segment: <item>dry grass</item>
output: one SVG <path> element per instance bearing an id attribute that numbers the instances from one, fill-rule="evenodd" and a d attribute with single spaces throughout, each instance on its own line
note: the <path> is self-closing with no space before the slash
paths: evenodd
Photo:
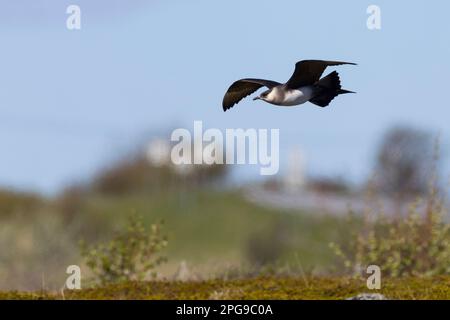
<path id="1" fill-rule="evenodd" d="M 167 299 L 207 299 L 211 300 L 234 299 L 277 299 L 309 300 L 324 299 L 339 300 L 354 296 L 363 292 L 380 293 L 391 299 L 415 299 L 419 300 L 438 299 L 450 299 L 450 277 L 383 279 L 382 290 L 367 290 L 364 280 L 344 277 L 337 278 L 313 277 L 307 279 L 290 277 L 257 277 L 257 278 L 234 280 L 216 280 L 193 282 L 165 281 L 137 282 L 128 282 L 77 291 L 65 291 L 64 296 L 60 293 L 51 294 L 37 293 L 20 293 L 14 292 L 0 293 L 0 299 L 64 299 L 86 299 L 90 300 L 107 299 L 148 299 L 152 300 Z"/>

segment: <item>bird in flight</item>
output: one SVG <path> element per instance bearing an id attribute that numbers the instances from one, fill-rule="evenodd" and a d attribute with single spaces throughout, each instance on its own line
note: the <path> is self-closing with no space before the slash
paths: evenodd
<path id="1" fill-rule="evenodd" d="M 248 78 L 239 80 L 233 83 L 226 92 L 223 101 L 223 110 L 226 111 L 231 108 L 241 100 L 264 86 L 268 89 L 252 100 L 262 100 L 271 104 L 281 106 L 292 106 L 302 104 L 308 101 L 320 107 L 326 107 L 337 95 L 355 92 L 342 89 L 338 73 L 334 71 L 321 79 L 323 73 L 328 66 L 348 65 L 356 65 L 355 63 L 335 61 L 313 60 L 304 60 L 296 63 L 294 72 L 289 80 L 283 84 L 269 80 Z"/>

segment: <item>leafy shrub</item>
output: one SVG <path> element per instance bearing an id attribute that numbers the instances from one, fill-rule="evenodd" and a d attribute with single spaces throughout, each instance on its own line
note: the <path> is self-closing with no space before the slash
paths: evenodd
<path id="1" fill-rule="evenodd" d="M 142 280 L 149 276 L 156 277 L 155 268 L 166 261 L 166 258 L 159 253 L 168 245 L 166 237 L 161 233 L 162 223 L 152 224 L 149 231 L 144 227 L 141 217 L 134 215 L 129 218 L 127 227 L 116 235 L 111 241 L 90 247 L 83 243 L 81 247 L 82 255 L 85 260 L 87 265 L 92 271 L 95 276 L 97 281 L 103 284 L 107 283 L 132 280 Z"/>
<path id="2" fill-rule="evenodd" d="M 419 198 L 416 202 L 411 204 L 410 208 L 405 217 L 399 214 L 394 218 L 389 218 L 382 214 L 372 215 L 370 209 L 366 212 L 362 225 L 353 236 L 350 241 L 342 245 L 330 244 L 337 255 L 342 258 L 346 267 L 351 268 L 358 274 L 362 268 L 372 264 L 379 266 L 385 276 L 397 277 L 410 276 L 425 276 L 446 275 L 450 274 L 450 225 L 446 219 L 449 212 L 444 200 L 439 191 L 438 182 L 437 165 L 439 157 L 439 139 L 436 139 L 434 148 L 433 165 L 428 170 L 427 174 L 430 178 L 428 195 L 424 201 Z"/>
<path id="3" fill-rule="evenodd" d="M 438 199 L 437 193 L 432 193 L 425 208 L 425 214 L 421 214 L 420 200 L 412 205 L 406 217 L 394 219 L 381 215 L 374 217 L 367 215 L 363 224 L 349 242 L 339 245 L 331 243 L 331 246 L 347 267 L 357 273 L 364 267 L 374 264 L 381 268 L 383 275 L 394 277 L 407 276 L 423 276 L 446 275 L 450 274 L 450 225 L 443 220 L 447 212 L 442 201 Z"/>

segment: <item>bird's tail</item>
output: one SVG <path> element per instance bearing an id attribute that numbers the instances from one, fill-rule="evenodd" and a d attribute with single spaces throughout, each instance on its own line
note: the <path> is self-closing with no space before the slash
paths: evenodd
<path id="1" fill-rule="evenodd" d="M 356 93 L 351 91 L 342 89 L 341 87 L 339 75 L 335 70 L 329 74 L 318 81 L 314 85 L 316 93 L 314 97 L 308 101 L 319 106 L 324 107 L 328 106 L 331 101 L 337 96 L 341 94 L 352 93 Z"/>

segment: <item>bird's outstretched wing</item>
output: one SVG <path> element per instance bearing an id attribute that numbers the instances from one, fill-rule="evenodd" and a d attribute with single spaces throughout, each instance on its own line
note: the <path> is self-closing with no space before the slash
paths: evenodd
<path id="1" fill-rule="evenodd" d="M 240 101 L 244 98 L 253 93 L 260 88 L 264 86 L 268 87 L 269 89 L 278 85 L 280 85 L 280 83 L 274 81 L 261 79 L 252 79 L 248 78 L 246 79 L 242 79 L 235 82 L 231 85 L 225 94 L 223 101 L 223 110 L 225 111 L 231 108 Z"/>
<path id="2" fill-rule="evenodd" d="M 291 77 L 286 84 L 288 88 L 292 89 L 296 89 L 304 86 L 311 85 L 318 81 L 326 68 L 329 66 L 346 65 L 344 64 L 356 65 L 355 63 L 335 61 L 313 60 L 304 60 L 296 63 L 294 72 Z"/>

